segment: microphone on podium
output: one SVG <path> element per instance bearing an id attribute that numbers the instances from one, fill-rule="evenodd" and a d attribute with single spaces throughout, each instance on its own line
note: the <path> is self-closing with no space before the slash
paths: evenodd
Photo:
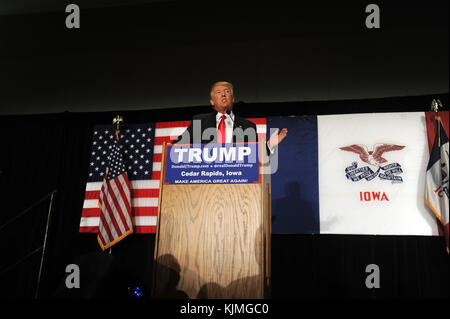
<path id="1" fill-rule="evenodd" d="M 227 110 L 226 113 L 232 121 L 233 122 L 233 126 L 236 126 L 235 122 L 231 115 L 231 110 Z M 236 127 L 243 129 L 242 128 L 242 126 L 240 125 Z"/>

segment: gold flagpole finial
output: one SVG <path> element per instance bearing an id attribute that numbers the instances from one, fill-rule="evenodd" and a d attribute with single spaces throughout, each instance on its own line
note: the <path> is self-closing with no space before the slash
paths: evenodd
<path id="1" fill-rule="evenodd" d="M 113 120 L 112 124 L 113 122 L 113 124 L 117 124 L 117 130 L 119 130 L 119 126 L 122 121 L 123 123 L 123 118 L 121 116 L 117 115 Z"/>
<path id="2" fill-rule="evenodd" d="M 438 99 L 433 99 L 433 100 L 431 104 L 431 110 L 437 113 L 440 107 L 441 108 L 442 108 L 442 104 L 440 100 Z"/>

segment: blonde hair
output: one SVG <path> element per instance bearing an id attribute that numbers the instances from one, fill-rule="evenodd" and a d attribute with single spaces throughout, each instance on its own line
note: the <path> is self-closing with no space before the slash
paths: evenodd
<path id="1" fill-rule="evenodd" d="M 219 81 L 214 83 L 213 84 L 210 88 L 210 97 L 212 97 L 214 87 L 220 85 L 226 86 L 230 88 L 231 92 L 231 93 L 234 97 L 233 86 L 233 84 L 229 82 L 223 81 Z"/>

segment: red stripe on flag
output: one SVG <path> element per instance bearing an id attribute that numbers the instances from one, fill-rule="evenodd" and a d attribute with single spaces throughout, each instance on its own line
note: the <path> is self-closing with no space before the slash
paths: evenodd
<path id="1" fill-rule="evenodd" d="M 108 213 L 103 211 L 102 212 L 100 215 L 99 230 L 99 236 L 104 246 L 109 242 L 113 240 L 114 237 L 113 236 L 111 233 L 110 229 L 104 215 Z M 105 239 L 100 229 L 103 229 L 106 234 L 105 235 L 109 237 Z M 106 208 L 106 204 L 102 202 L 102 208 L 104 204 Z"/>
<path id="2" fill-rule="evenodd" d="M 99 199 L 100 191 L 101 190 L 96 190 L 98 191 L 86 191 L 85 194 L 85 200 Z"/>
<path id="3" fill-rule="evenodd" d="M 135 226 L 135 232 L 138 233 L 156 233 L 156 226 Z"/>
<path id="4" fill-rule="evenodd" d="M 162 158 L 162 154 L 160 153 L 158 154 L 154 154 L 153 161 L 154 162 L 161 162 Z"/>
<path id="5" fill-rule="evenodd" d="M 267 123 L 267 122 L 266 118 L 248 118 L 246 119 L 254 123 L 255 124 L 259 125 L 263 125 Z"/>
<path id="6" fill-rule="evenodd" d="M 133 210 L 133 216 L 157 216 L 158 208 L 156 207 L 134 207 Z"/>
<path id="7" fill-rule="evenodd" d="M 155 180 L 160 180 L 161 172 L 159 171 L 153 171 L 152 174 L 152 179 Z"/>
<path id="8" fill-rule="evenodd" d="M 188 121 L 179 121 L 161 122 L 157 122 L 155 126 L 156 129 L 163 128 L 188 127 L 191 123 L 191 121 L 190 120 Z M 267 119 L 265 118 L 248 118 L 246 119 L 258 125 L 262 125 L 267 123 Z"/>
<path id="9" fill-rule="evenodd" d="M 107 196 L 113 194 L 110 190 L 111 185 L 108 181 L 107 185 L 108 185 L 105 192 L 105 199 L 102 203 L 102 207 L 101 222 L 107 231 L 108 235 L 110 238 L 109 242 L 110 241 L 114 241 L 115 240 L 115 236 L 113 236 L 110 228 L 108 227 L 110 226 L 105 217 L 106 214 L 112 222 L 112 226 L 118 235 L 119 238 L 122 234 L 118 225 L 115 217 L 113 212 L 113 208 L 110 203 Z M 114 203 L 114 199 L 110 197 L 113 202 L 114 206 L 117 203 Z"/>
<path id="10" fill-rule="evenodd" d="M 131 189 L 130 193 L 132 198 L 155 197 L 158 197 L 159 191 L 158 189 Z M 85 196 L 85 200 L 99 199 L 100 191 L 86 191 Z"/>
<path id="11" fill-rule="evenodd" d="M 134 198 L 139 198 L 158 197 L 159 195 L 159 189 L 132 189 L 131 192 L 131 197 Z"/>
<path id="12" fill-rule="evenodd" d="M 80 226 L 79 231 L 81 233 L 98 233 L 98 226 Z"/>
<path id="13" fill-rule="evenodd" d="M 161 145 L 165 142 L 168 143 L 172 141 L 177 137 L 175 135 L 175 137 L 171 139 L 169 136 L 161 136 L 159 137 L 155 137 L 155 145 Z"/>
<path id="14" fill-rule="evenodd" d="M 119 183 L 120 186 L 119 191 L 122 197 L 122 199 L 124 203 L 127 210 L 126 214 L 128 215 L 131 220 L 131 197 L 132 199 L 131 192 L 131 188 L 129 180 L 125 171 L 122 175 L 122 179 L 124 180 L 125 184 L 125 189 L 121 186 L 123 185 Z M 120 179 L 116 179 L 116 184 L 119 180 L 120 183 Z M 132 225 L 129 225 L 129 227 L 132 227 Z"/>
<path id="15" fill-rule="evenodd" d="M 170 122 L 157 122 L 155 126 L 156 129 L 163 128 L 169 128 L 182 127 L 186 127 L 190 125 L 191 123 L 191 121 L 172 121 Z"/>
<path id="16" fill-rule="evenodd" d="M 147 207 L 143 206 L 145 207 L 132 207 L 132 216 L 157 216 L 157 207 Z M 101 213 L 101 212 L 100 208 L 83 208 L 82 213 L 82 217 L 86 218 L 91 217 L 99 217 Z M 151 198 L 158 198 L 159 194 L 159 190 L 154 190 L 157 192 L 156 196 L 148 197 Z"/>
<path id="17" fill-rule="evenodd" d="M 148 225 L 150 226 L 134 226 L 134 233 L 141 234 L 156 233 L 156 226 L 152 225 Z M 97 226 L 89 226 L 85 227 L 80 227 L 79 230 L 80 233 L 98 233 L 98 229 L 99 230 Z"/>
<path id="18" fill-rule="evenodd" d="M 111 184 L 114 183 L 116 184 L 116 188 L 119 193 L 117 197 L 116 194 L 113 190 L 110 191 L 110 195 L 115 207 L 116 213 L 115 215 L 113 210 L 110 213 L 113 218 L 114 218 L 116 230 L 117 233 L 120 234 L 119 237 L 129 230 L 131 225 L 127 222 L 126 213 L 131 219 L 131 208 L 128 202 L 127 205 L 128 200 L 127 196 L 124 191 L 118 177 L 110 181 Z M 119 217 L 124 229 L 124 233 L 120 228 L 117 217 Z M 123 210 L 121 203 L 125 204 L 125 211 Z"/>
<path id="19" fill-rule="evenodd" d="M 141 226 L 134 226 L 134 233 L 140 234 L 155 233 L 156 233 L 156 226 L 152 225 L 146 226 Z M 80 233 L 98 233 L 98 227 L 96 226 L 90 226 L 88 227 L 80 227 L 79 230 Z"/>
<path id="20" fill-rule="evenodd" d="M 101 213 L 101 209 L 99 208 L 83 208 L 82 213 L 82 217 L 99 217 Z"/>

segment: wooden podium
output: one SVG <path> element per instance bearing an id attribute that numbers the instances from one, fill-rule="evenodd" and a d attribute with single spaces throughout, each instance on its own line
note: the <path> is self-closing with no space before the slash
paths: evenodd
<path id="1" fill-rule="evenodd" d="M 268 176 L 262 174 L 259 166 L 260 181 L 256 183 L 242 184 L 196 184 L 168 185 L 164 183 L 167 148 L 164 144 L 162 158 L 158 216 L 153 272 L 153 298 L 209 298 L 263 298 L 268 295 L 270 284 L 270 182 Z"/>

